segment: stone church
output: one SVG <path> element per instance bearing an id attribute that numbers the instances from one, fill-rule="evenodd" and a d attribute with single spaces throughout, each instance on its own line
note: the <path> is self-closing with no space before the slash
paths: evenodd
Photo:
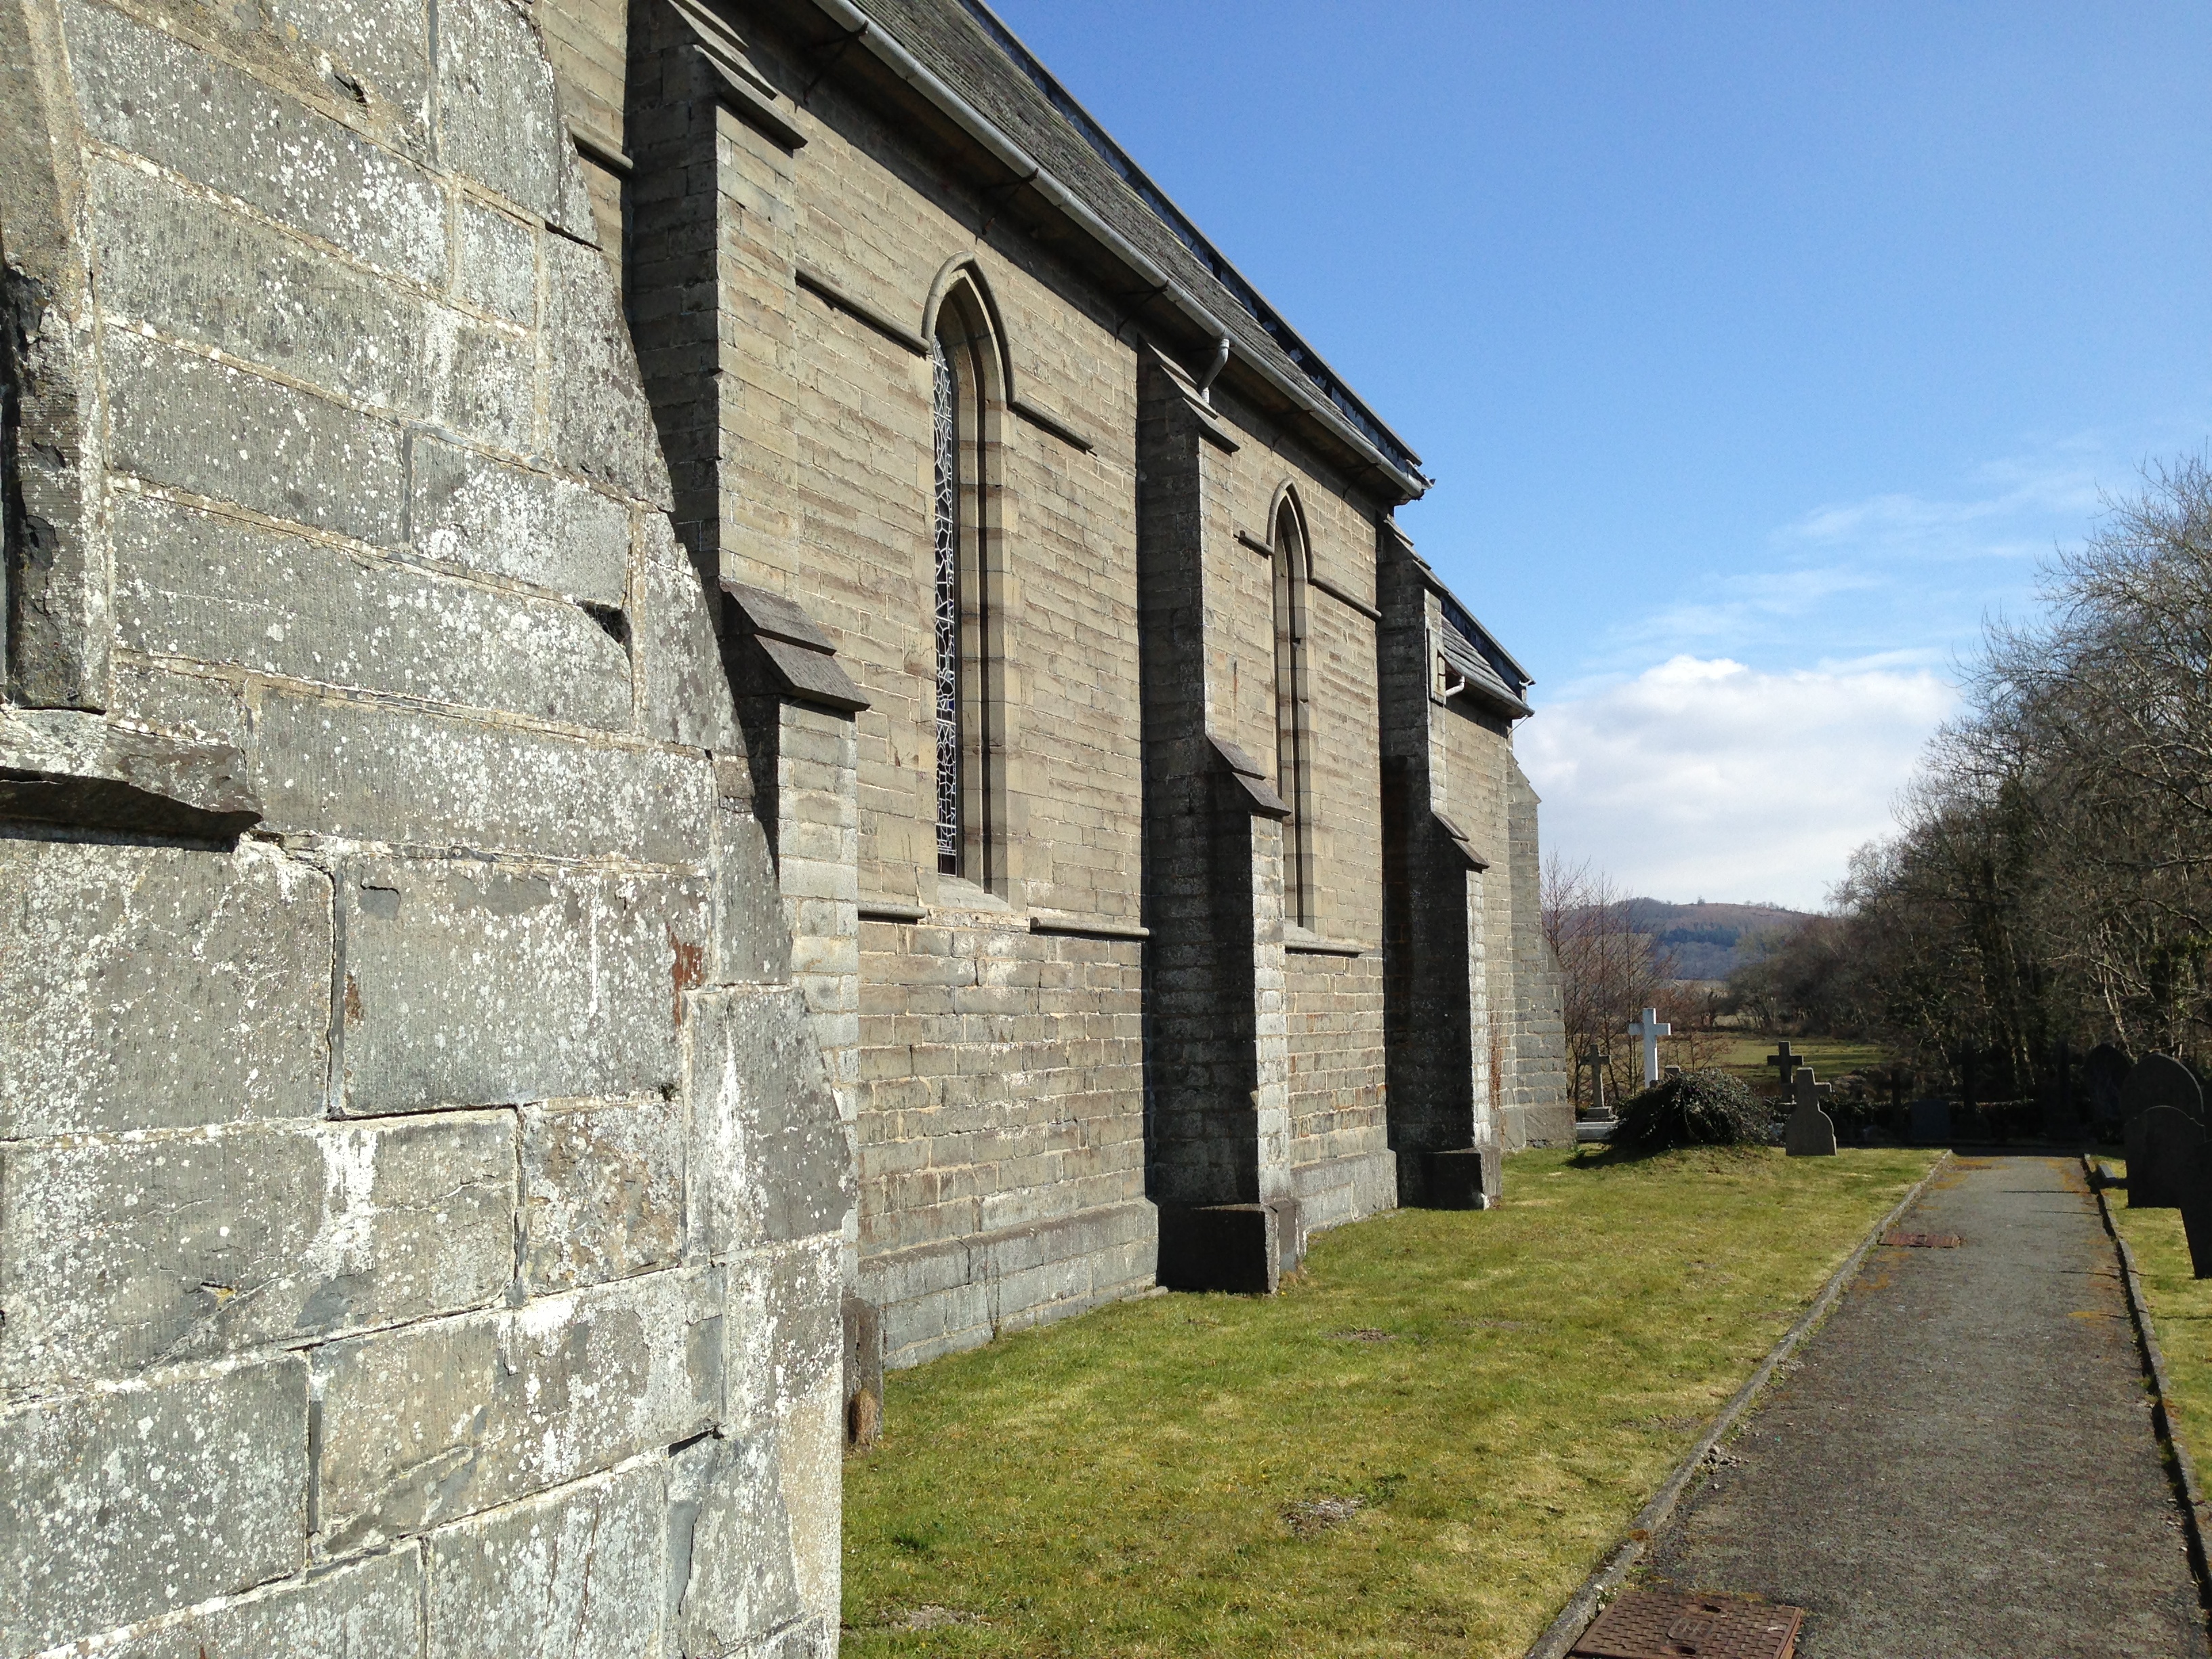
<path id="1" fill-rule="evenodd" d="M 1416 456 L 978 0 L 0 0 L 0 490 L 7 530 L 0 840 L 0 1656 L 538 1653 L 763 1656 L 836 1651 L 840 1455 L 879 1373 L 1152 1286 L 1267 1292 L 1322 1229 L 1398 1204 L 1486 1206 L 1504 1151 L 1570 1138 L 1554 969 L 1538 922 L 1536 802 L 1511 752 L 1530 678 L 1417 553 L 1393 515 L 1428 486 Z"/>

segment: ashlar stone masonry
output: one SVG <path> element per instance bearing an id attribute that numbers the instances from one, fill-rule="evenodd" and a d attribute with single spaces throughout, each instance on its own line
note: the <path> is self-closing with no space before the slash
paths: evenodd
<path id="1" fill-rule="evenodd" d="M 4 386 L 7 628 L 0 756 L 0 1654 L 491 1656 L 558 1650 L 576 1656 L 828 1654 L 836 1649 L 844 1298 L 857 1239 L 851 1145 L 796 972 L 714 615 L 668 515 L 674 502 L 611 265 L 534 18 L 496 1 L 404 0 L 270 0 L 259 6 L 0 0 L 0 386 Z"/>
<path id="2" fill-rule="evenodd" d="M 1418 461 L 981 4 L 962 0 L 548 1 L 542 9 L 599 219 L 613 243 L 685 544 L 728 604 L 720 622 L 746 705 L 762 811 L 794 933 L 794 965 L 860 1147 L 859 1292 L 881 1313 L 889 1361 L 906 1364 L 1160 1283 L 1267 1290 L 1311 1232 L 1399 1201 L 1486 1202 L 1504 1149 L 1571 1137 L 1553 968 L 1536 921 L 1536 803 L 1510 752 L 1529 678 L 1411 549 L 1391 514 L 1426 488 Z"/>
<path id="3" fill-rule="evenodd" d="M 1315 1231 L 1400 1203 L 1486 1205 L 1505 1150 L 1570 1139 L 1555 972 L 1537 921 L 1537 804 L 1511 753 L 1529 677 L 1411 546 L 1393 514 L 1427 488 L 1418 459 L 975 0 L 0 0 L 0 495 L 6 530 L 0 805 L 0 1656 L 501 1655 L 781 1656 L 836 1651 L 840 1454 L 881 1372 L 1155 1285 L 1269 1291 Z"/>

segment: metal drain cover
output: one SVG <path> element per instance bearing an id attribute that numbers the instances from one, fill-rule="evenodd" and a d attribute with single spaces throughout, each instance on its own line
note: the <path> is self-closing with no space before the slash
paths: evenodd
<path id="1" fill-rule="evenodd" d="M 1737 1596 L 1634 1589 L 1623 1591 L 1584 1632 L 1570 1652 L 1570 1659 L 1791 1659 L 1804 1612 L 1799 1608 Z"/>
<path id="2" fill-rule="evenodd" d="M 1893 1231 L 1883 1235 L 1880 1242 L 1882 1245 L 1893 1248 L 1941 1249 L 1959 1248 L 1964 1242 L 1962 1237 L 1957 1234 Z"/>

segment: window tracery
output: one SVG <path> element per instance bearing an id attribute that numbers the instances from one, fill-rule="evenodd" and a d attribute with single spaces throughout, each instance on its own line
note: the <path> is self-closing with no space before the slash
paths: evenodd
<path id="1" fill-rule="evenodd" d="M 961 654 L 960 556 L 958 510 L 960 489 L 956 376 L 942 340 L 933 337 L 931 349 L 933 386 L 934 465 L 933 508 L 936 778 L 936 837 L 939 872 L 958 873 L 961 861 Z"/>

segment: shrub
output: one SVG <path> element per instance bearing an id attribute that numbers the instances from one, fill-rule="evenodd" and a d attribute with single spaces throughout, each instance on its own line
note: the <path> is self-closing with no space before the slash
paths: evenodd
<path id="1" fill-rule="evenodd" d="M 1689 1071 L 1665 1078 L 1622 1103 L 1612 1143 L 1651 1152 L 1677 1146 L 1762 1144 L 1771 1139 L 1770 1115 L 1765 1105 L 1743 1082 L 1723 1072 L 1709 1069 Z"/>

